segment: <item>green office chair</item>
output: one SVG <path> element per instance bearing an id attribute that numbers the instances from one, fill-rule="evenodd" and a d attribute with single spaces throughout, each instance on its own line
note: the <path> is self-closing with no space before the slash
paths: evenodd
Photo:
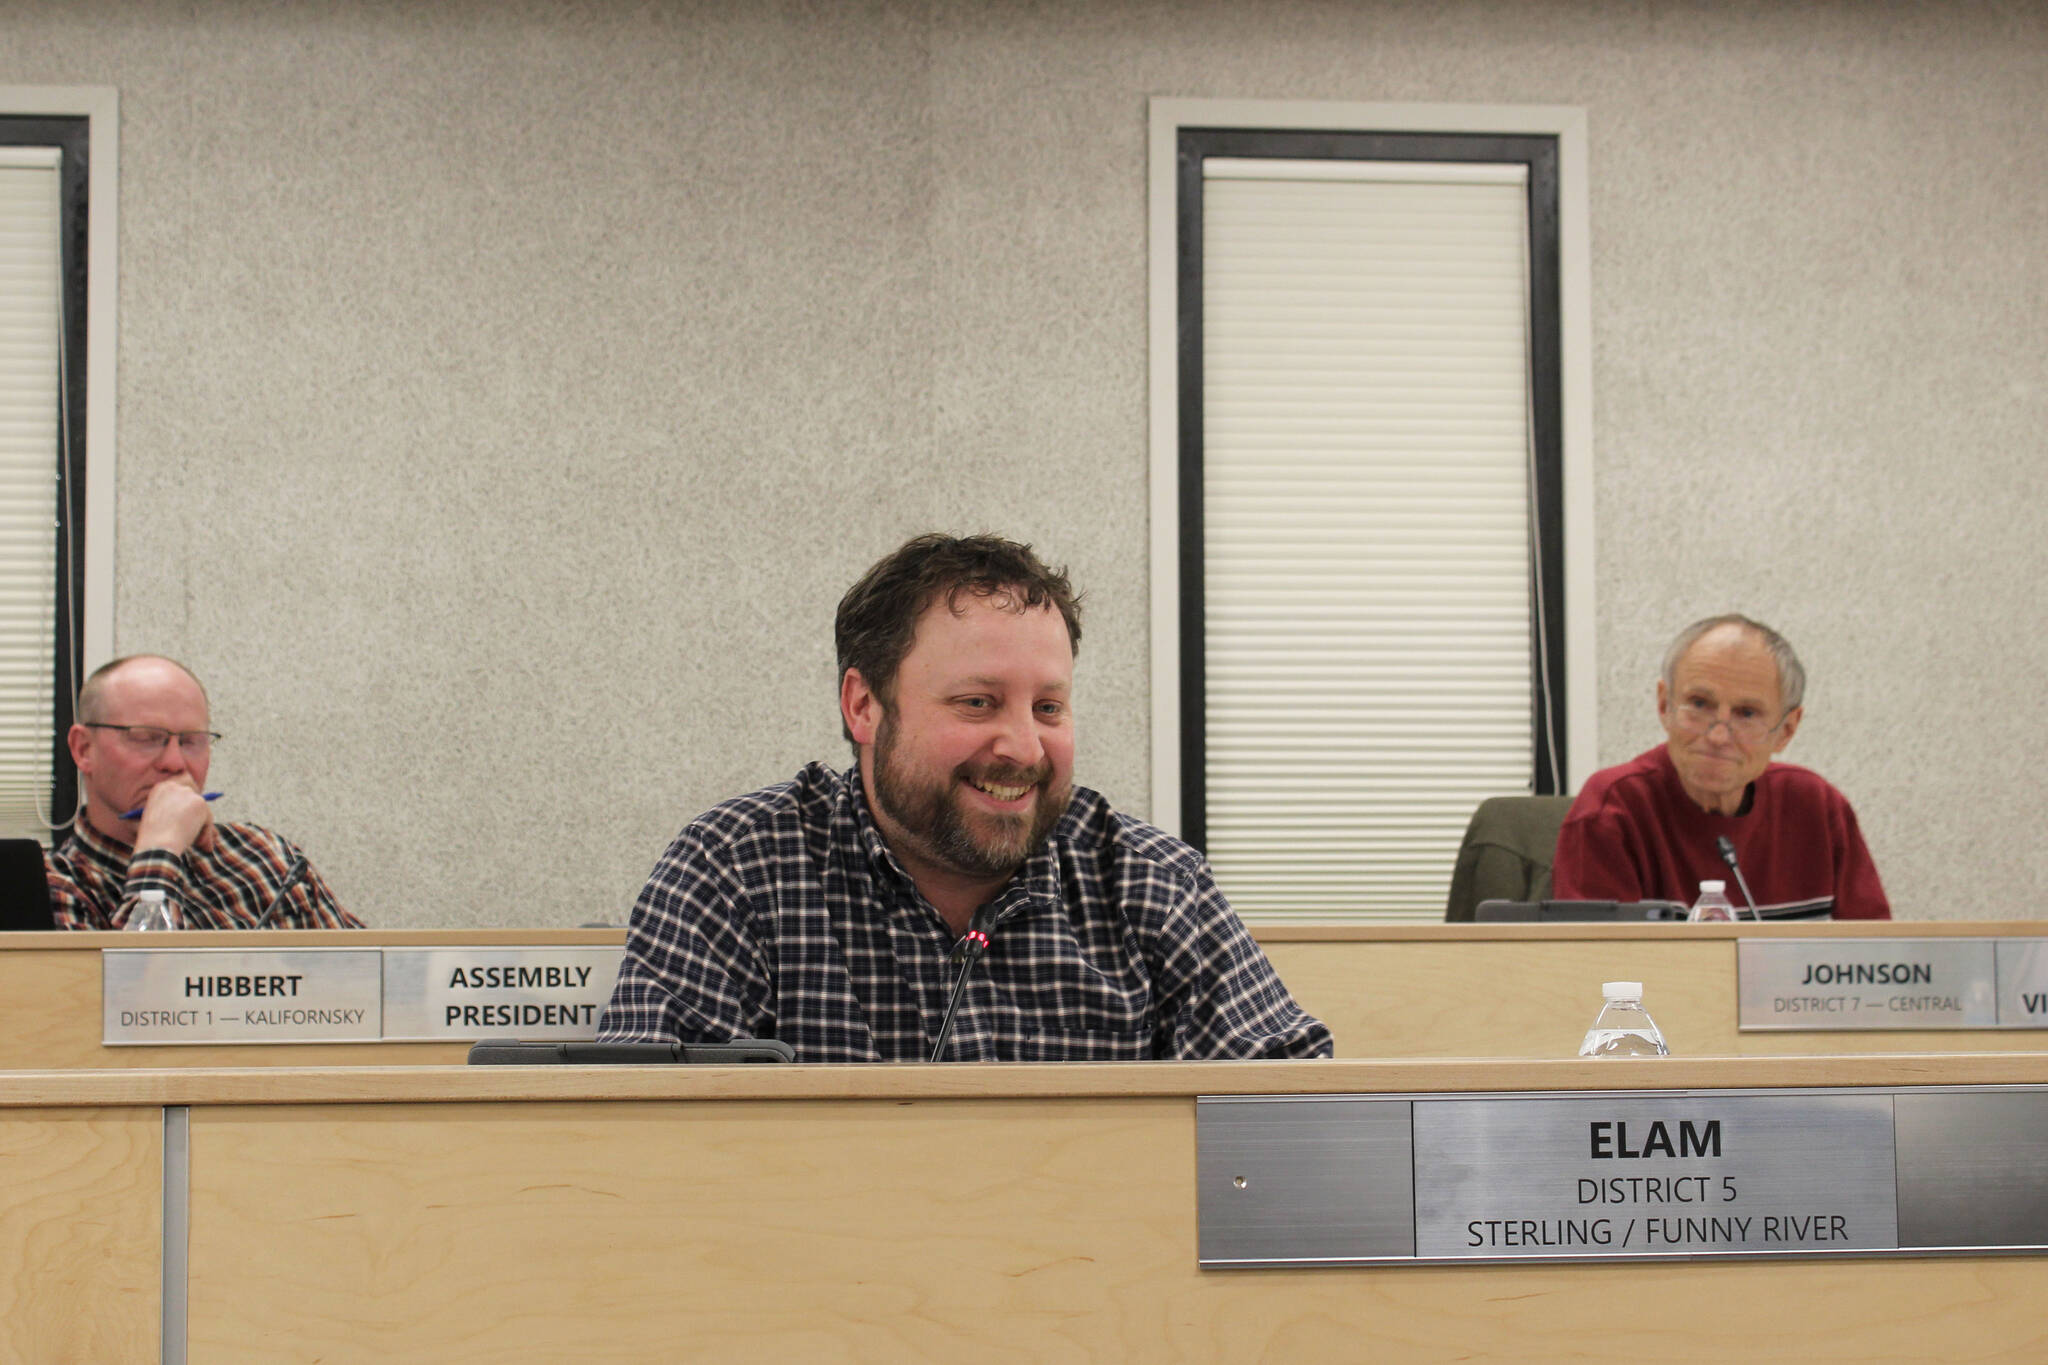
<path id="1" fill-rule="evenodd" d="M 1471 922 L 1478 904 L 1485 900 L 1538 901 L 1549 897 L 1552 865 L 1559 830 L 1573 798 L 1566 796 L 1500 796 L 1481 801 L 1468 826 L 1453 871 L 1445 913 L 1446 922 Z"/>

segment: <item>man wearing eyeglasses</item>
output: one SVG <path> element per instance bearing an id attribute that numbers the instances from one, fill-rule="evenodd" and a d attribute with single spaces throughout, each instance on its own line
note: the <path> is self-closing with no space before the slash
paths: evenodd
<path id="1" fill-rule="evenodd" d="M 92 673 L 81 690 L 68 745 L 87 794 L 70 837 L 47 856 L 56 928 L 123 929 L 144 890 L 161 890 L 178 928 L 359 928 L 294 844 L 252 824 L 216 823 L 204 789 L 214 742 L 208 700 L 197 678 L 171 659 L 144 655 L 115 660 Z"/>
<path id="2" fill-rule="evenodd" d="M 1667 742 L 1622 765 L 1597 772 L 1584 784 L 1559 833 L 1551 894 L 1560 899 L 1694 901 L 1702 880 L 1733 881 L 1717 843 L 1730 840 L 1751 893 L 1764 917 L 1831 914 L 1840 919 L 1890 919 L 1890 907 L 1848 799 L 1810 769 L 1771 761 L 1791 740 L 1803 716 L 1804 670 L 1790 644 L 1774 630 L 1742 615 L 1708 617 L 1682 630 L 1667 652 L 1655 695 Z M 1733 892 L 1740 914 L 1748 911 L 1741 895 Z"/>

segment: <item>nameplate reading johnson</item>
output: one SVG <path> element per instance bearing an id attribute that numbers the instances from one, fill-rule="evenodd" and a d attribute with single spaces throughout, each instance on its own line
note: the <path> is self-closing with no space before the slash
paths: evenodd
<path id="1" fill-rule="evenodd" d="M 1743 939 L 1737 944 L 1739 1027 L 1744 1030 L 1850 1031 L 1999 1028 L 1995 943 L 1985 939 Z"/>

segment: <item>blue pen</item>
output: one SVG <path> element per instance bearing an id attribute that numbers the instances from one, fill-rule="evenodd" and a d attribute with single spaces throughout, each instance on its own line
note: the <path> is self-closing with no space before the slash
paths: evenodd
<path id="1" fill-rule="evenodd" d="M 121 814 L 119 818 L 125 820 L 138 819 L 143 812 L 143 807 L 138 806 L 134 809 Z M 207 802 L 212 802 L 224 794 L 220 791 L 204 792 L 201 797 Z"/>

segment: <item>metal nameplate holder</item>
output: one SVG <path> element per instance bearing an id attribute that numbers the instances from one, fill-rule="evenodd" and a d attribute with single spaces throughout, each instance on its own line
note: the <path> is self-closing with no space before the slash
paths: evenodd
<path id="1" fill-rule="evenodd" d="M 1737 945 L 1739 1028 L 1744 1031 L 1801 1031 L 2017 1029 L 2048 1029 L 2048 939 L 1766 939 L 1742 938 Z"/>
<path id="2" fill-rule="evenodd" d="M 515 1038 L 539 1041 L 592 1040 L 623 960 L 623 947 L 443 947 L 411 949 L 386 948 L 383 953 L 384 1038 L 388 1040 L 473 1040 L 483 1038 Z"/>
<path id="3" fill-rule="evenodd" d="M 102 951 L 102 1042 L 108 1046 L 466 1041 L 497 1037 L 563 1041 L 593 1039 L 624 955 L 620 947 L 479 946 L 426 948 L 121 948 Z"/>
<path id="4" fill-rule="evenodd" d="M 377 1041 L 382 1032 L 380 950 L 335 948 L 257 949 L 137 949 L 107 949 L 101 954 L 104 1045 L 343 1042 Z"/>
<path id="5" fill-rule="evenodd" d="M 1364 1096 L 1211 1096 L 1197 1100 L 1199 1258 L 1206 1269 L 1350 1265 L 1632 1261 L 2048 1252 L 2048 1086 Z"/>

